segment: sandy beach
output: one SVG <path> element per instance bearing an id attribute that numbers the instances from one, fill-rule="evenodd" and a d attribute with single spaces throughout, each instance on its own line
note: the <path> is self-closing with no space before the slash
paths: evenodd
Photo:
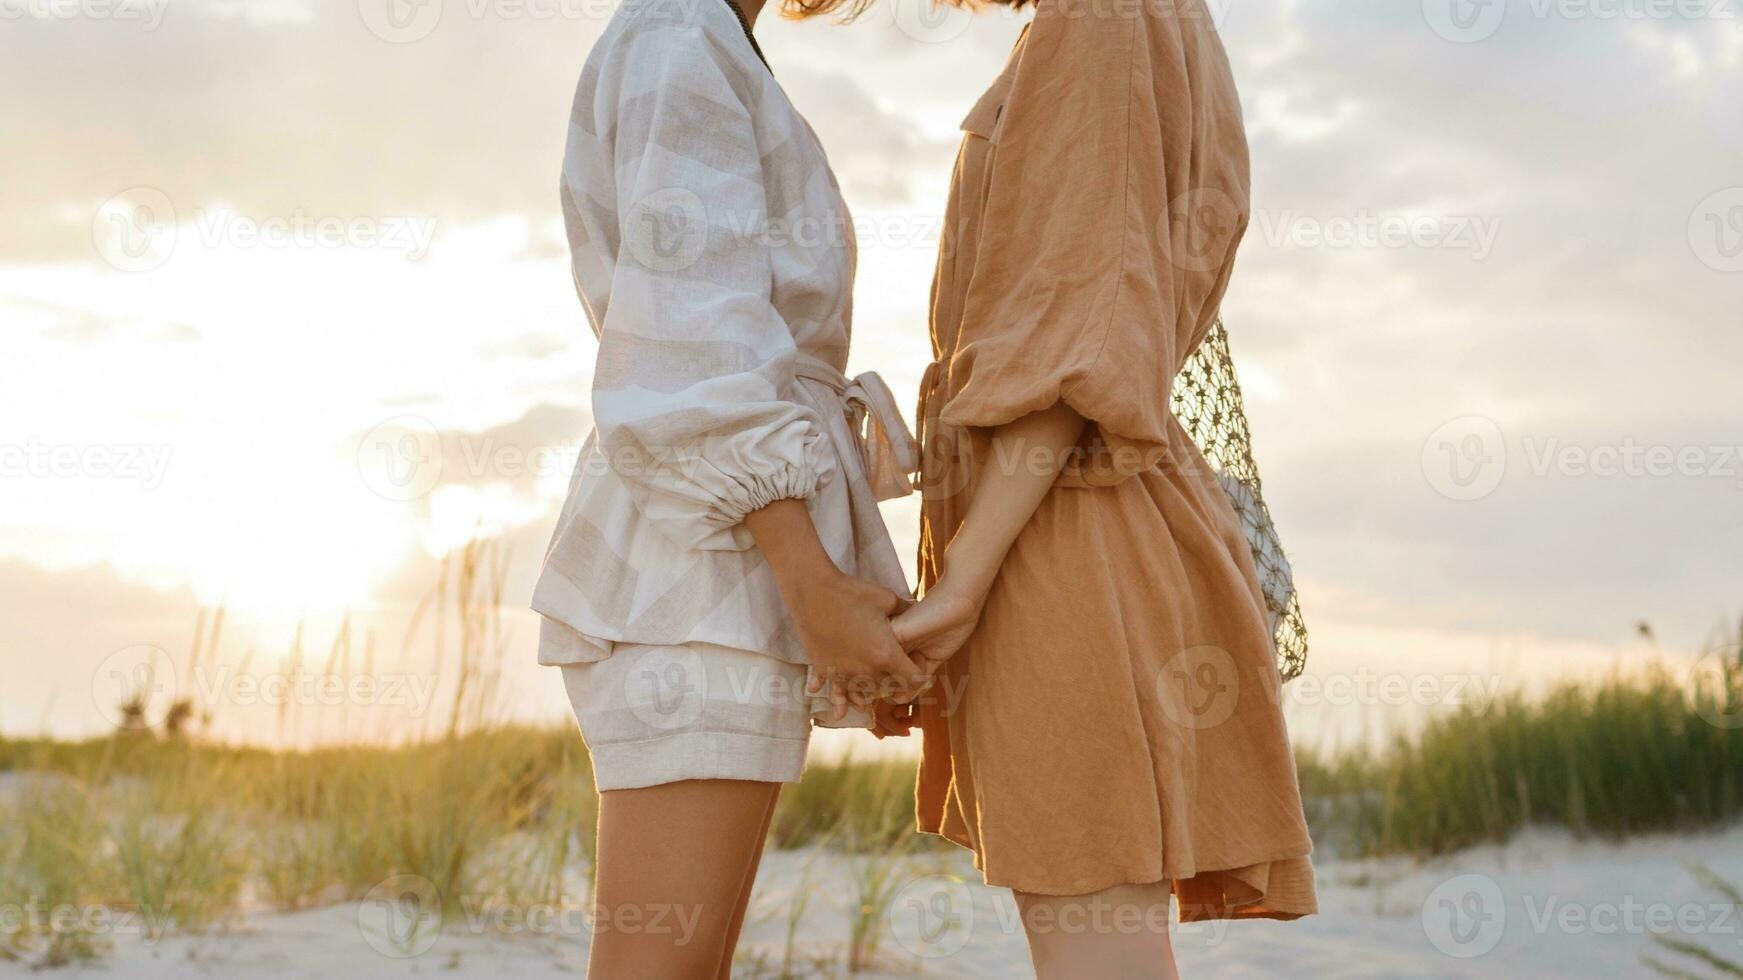
<path id="1" fill-rule="evenodd" d="M 1743 945 L 1739 910 L 1697 883 L 1684 862 L 1699 862 L 1731 881 L 1743 879 L 1743 827 L 1715 835 L 1647 837 L 1619 845 L 1574 840 L 1561 832 L 1531 831 L 1504 846 L 1477 848 L 1431 864 L 1397 859 L 1320 861 L 1322 914 L 1296 923 L 1252 922 L 1190 926 L 1175 932 L 1179 959 L 1185 977 L 1606 977 L 1654 975 L 1642 957 L 1655 954 L 1651 932 L 1664 930 L 1733 958 Z M 442 931 L 422 930 L 392 902 L 364 901 L 291 914 L 259 913 L 203 936 L 171 935 L 154 942 L 120 929 L 109 957 L 65 970 L 65 975 L 168 979 L 193 975 L 231 978 L 572 977 L 583 974 L 590 928 L 577 909 L 530 909 L 530 925 L 500 908 L 473 909 Z M 1007 893 L 981 886 L 963 855 L 942 853 L 908 860 L 883 918 L 872 977 L 1031 977 L 1021 927 Z M 849 931 L 855 860 L 829 851 L 788 851 L 768 855 L 734 976 L 780 977 L 784 958 L 791 976 L 839 976 Z M 0 976 L 41 975 L 20 964 L 0 963 Z M 789 918 L 802 894 L 805 898 L 789 954 Z"/>

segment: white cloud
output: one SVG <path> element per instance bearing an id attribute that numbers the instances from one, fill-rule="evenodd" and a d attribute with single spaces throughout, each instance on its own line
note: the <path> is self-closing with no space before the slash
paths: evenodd
<path id="1" fill-rule="evenodd" d="M 530 578 L 562 481 L 547 474 L 461 473 L 430 504 L 396 505 L 370 493 L 348 452 L 378 422 L 409 415 L 426 421 L 446 447 L 561 445 L 583 435 L 592 350 L 557 243 L 554 183 L 574 79 L 600 19 L 505 17 L 506 5 L 453 5 L 428 39 L 395 47 L 370 34 L 351 2 L 281 2 L 241 21 L 213 6 L 178 8 L 151 33 L 115 23 L 32 23 L 0 64 L 0 84 L 33 97 L 0 102 L 7 239 L 0 247 L 0 441 L 174 447 L 164 486 L 151 493 L 115 480 L 5 482 L 0 558 L 25 556 L 39 570 L 111 564 L 128 580 L 256 601 L 347 603 L 359 595 L 410 592 L 410 556 L 450 546 L 480 524 L 517 542 L 515 575 Z M 1344 5 L 1252 0 L 1232 9 L 1225 34 L 1251 122 L 1257 219 L 1226 303 L 1270 498 L 1299 567 L 1323 592 L 1308 607 L 1358 637 L 1376 602 L 1426 636 L 1510 631 L 1572 637 L 1567 650 L 1606 642 L 1642 615 L 1672 638 L 1697 636 L 1743 599 L 1743 491 L 1720 475 L 1606 478 L 1531 471 L 1528 448 L 1540 445 L 1718 447 L 1743 430 L 1735 373 L 1743 358 L 1738 280 L 1703 266 L 1687 231 L 1696 204 L 1741 180 L 1743 33 L 1730 25 L 1510 16 L 1493 38 L 1464 46 L 1436 37 L 1416 4 Z M 930 352 L 924 328 L 936 230 L 962 115 L 1003 63 L 1019 22 L 995 10 L 946 41 L 922 44 L 878 7 L 852 27 L 764 19 L 758 30 L 780 80 L 819 130 L 869 237 L 862 247 L 853 369 L 881 369 L 907 404 Z M 246 227 L 293 217 L 432 220 L 435 237 L 421 261 L 387 248 L 263 247 L 198 233 L 220 202 Z M 1461 504 L 1436 495 L 1422 472 L 1422 443 L 1449 418 L 1490 415 L 1510 439 L 1509 472 L 1493 497 Z M 91 215 L 118 190 L 160 188 L 188 229 L 163 267 L 130 276 L 101 264 Z M 1300 235 L 1368 221 L 1429 222 L 1431 245 L 1380 246 Z M 885 508 L 905 559 L 913 552 L 912 501 Z M 1453 234 L 1462 219 L 1494 230 L 1481 256 Z"/>

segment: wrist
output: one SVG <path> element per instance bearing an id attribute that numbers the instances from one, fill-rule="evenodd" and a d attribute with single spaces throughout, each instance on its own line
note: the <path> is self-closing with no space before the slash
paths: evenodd
<path id="1" fill-rule="evenodd" d="M 827 567 L 808 569 L 805 573 L 788 577 L 779 583 L 792 615 L 799 619 L 806 619 L 823 610 L 838 608 L 852 581 L 851 577 L 842 572 L 831 562 L 827 562 Z"/>
<path id="2" fill-rule="evenodd" d="M 996 572 L 996 566 L 990 570 L 967 562 L 953 563 L 947 560 L 944 564 L 940 578 L 927 592 L 927 598 L 954 604 L 962 604 L 977 610 L 983 606 Z"/>

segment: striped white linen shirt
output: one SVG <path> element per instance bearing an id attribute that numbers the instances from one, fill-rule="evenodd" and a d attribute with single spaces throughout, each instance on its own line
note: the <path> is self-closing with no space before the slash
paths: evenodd
<path id="1" fill-rule="evenodd" d="M 845 379 L 856 246 L 851 221 L 820 144 L 759 59 L 725 0 L 625 0 L 586 61 L 572 110 L 560 190 L 575 283 L 599 347 L 592 394 L 595 429 L 586 442 L 534 593 L 533 606 L 542 616 L 540 663 L 582 663 L 606 658 L 615 643 L 674 645 L 698 641 L 762 653 L 794 664 L 807 662 L 768 567 L 741 522 L 746 514 L 780 498 L 804 498 L 826 548 L 841 570 L 910 595 L 876 500 L 907 493 L 918 455 L 886 388 L 874 374 Z"/>

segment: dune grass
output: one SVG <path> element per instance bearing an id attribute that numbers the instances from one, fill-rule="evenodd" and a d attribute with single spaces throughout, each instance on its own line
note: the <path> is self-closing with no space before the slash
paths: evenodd
<path id="1" fill-rule="evenodd" d="M 401 742 L 287 750 L 238 747 L 201 738 L 198 712 L 171 710 L 174 728 L 155 732 L 132 727 L 90 741 L 0 740 L 0 769 L 13 787 L 0 797 L 0 907 L 114 912 L 125 923 L 86 916 L 73 922 L 37 916 L 0 918 L 0 957 L 51 966 L 101 955 L 118 931 L 208 930 L 255 909 L 290 911 L 362 899 L 383 883 L 408 875 L 429 883 L 446 923 L 488 904 L 576 906 L 587 902 L 598 808 L 587 753 L 573 726 L 538 728 L 503 723 L 495 712 L 494 664 L 499 661 L 500 564 L 471 549 L 444 571 L 441 587 L 419 614 L 425 625 L 458 622 L 457 642 L 436 629 L 462 678 L 435 729 Z M 1686 676 L 1651 669 L 1566 684 L 1538 698 L 1514 696 L 1437 715 L 1415 733 L 1376 748 L 1297 758 L 1316 843 L 1342 854 L 1439 854 L 1506 837 L 1531 824 L 1609 838 L 1714 826 L 1743 816 L 1743 672 L 1736 639 L 1726 639 L 1726 652 Z M 850 884 L 834 899 L 848 917 L 847 944 L 831 950 L 789 948 L 773 976 L 825 960 L 847 974 L 876 965 L 886 907 L 915 859 L 935 862 L 952 847 L 913 832 L 913 762 L 844 760 L 813 765 L 783 796 L 772 822 L 770 845 L 850 854 Z M 328 671 L 344 673 L 350 660 L 349 627 L 328 658 Z M 796 923 L 811 897 L 800 893 L 784 913 Z M 221 613 L 213 624 L 204 654 L 212 657 Z"/>
<path id="2" fill-rule="evenodd" d="M 1501 842 L 1528 824 L 1562 827 L 1576 834 L 1616 840 L 1641 833 L 1700 829 L 1743 818 L 1743 664 L 1730 643 L 1724 653 L 1685 675 L 1658 668 L 1561 685 L 1539 699 L 1507 694 L 1484 708 L 1466 707 L 1431 718 L 1415 736 L 1396 739 L 1378 751 L 1354 751 L 1332 759 L 1305 755 L 1298 760 L 1301 782 L 1317 840 L 1355 854 L 1442 853 L 1485 842 Z"/>
<path id="3" fill-rule="evenodd" d="M 413 874 L 433 884 L 451 921 L 463 903 L 576 903 L 589 866 L 596 806 L 585 747 L 573 729 L 494 726 L 400 746 L 280 752 L 129 734 L 78 742 L 0 740 L 0 770 L 31 774 L 0 811 L 0 902 L 135 910 L 141 929 L 200 930 L 225 921 L 243 907 L 289 910 L 359 899 L 387 878 Z M 1696 680 L 1653 671 L 1563 686 L 1538 699 L 1503 697 L 1484 710 L 1464 709 L 1430 720 L 1417 734 L 1372 751 L 1297 760 L 1317 842 L 1343 854 L 1440 853 L 1507 837 L 1526 825 L 1547 825 L 1605 838 L 1715 826 L 1743 815 L 1743 666 L 1730 659 Z M 852 893 L 843 897 L 851 937 L 838 959 L 849 972 L 876 962 L 880 923 L 904 858 L 948 845 L 913 834 L 913 764 L 901 759 L 814 764 L 783 796 L 771 829 L 771 847 L 829 849 L 853 855 Z M 0 946 L 39 962 L 63 962 L 102 953 L 102 930 L 16 929 Z"/>

